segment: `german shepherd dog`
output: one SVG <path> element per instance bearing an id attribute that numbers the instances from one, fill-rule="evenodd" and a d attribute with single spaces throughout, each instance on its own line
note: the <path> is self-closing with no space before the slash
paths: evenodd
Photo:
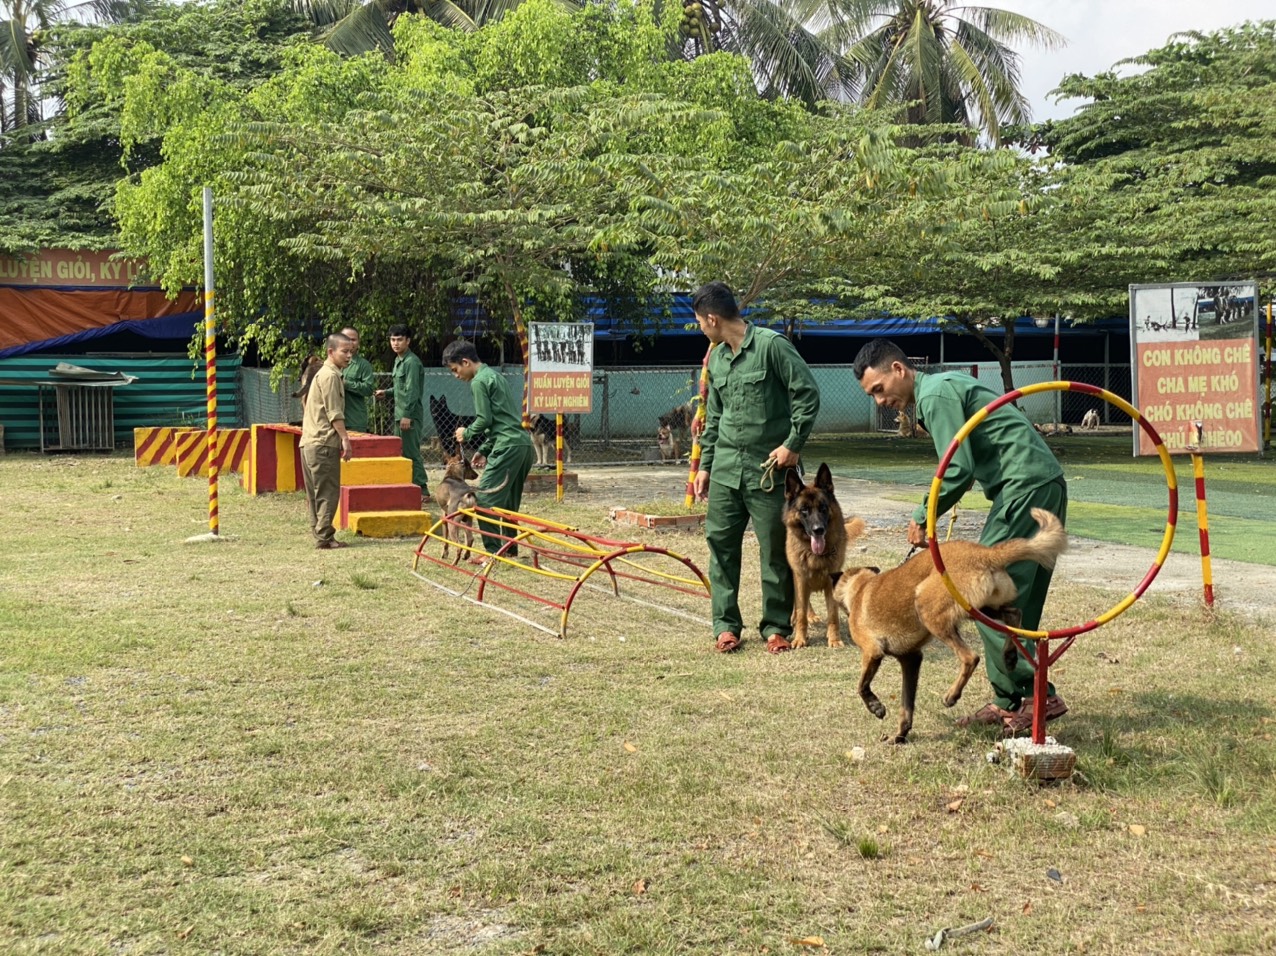
<path id="1" fill-rule="evenodd" d="M 912 727 L 916 692 L 922 659 L 922 648 L 933 636 L 951 648 L 959 662 L 959 674 L 942 699 L 947 707 L 955 706 L 981 658 L 965 645 L 958 628 L 967 615 L 948 591 L 928 552 L 921 552 L 894 569 L 879 573 L 877 568 L 847 568 L 835 585 L 834 596 L 847 613 L 849 635 L 862 653 L 862 669 L 858 690 L 866 708 L 879 719 L 885 718 L 885 707 L 872 691 L 871 684 L 885 655 L 899 660 L 903 674 L 900 721 L 896 734 L 882 738 L 903 745 Z M 1016 628 L 1021 622 L 1021 612 L 1011 604 L 1019 594 L 1005 567 L 1028 559 L 1050 569 L 1067 546 L 1067 533 L 1058 518 L 1044 509 L 1031 509 L 1040 530 L 1030 538 L 1013 539 L 991 546 L 965 541 L 953 541 L 940 546 L 947 573 L 968 602 L 988 616 Z M 1013 643 L 1007 644 L 1007 655 L 1015 650 Z"/>
<path id="2" fill-rule="evenodd" d="M 794 577 L 794 603 L 791 621 L 793 628 L 791 647 L 796 648 L 806 647 L 812 593 L 823 591 L 826 605 L 826 634 L 829 647 L 841 647 L 839 606 L 834 597 L 834 584 L 844 565 L 848 540 L 848 529 L 835 494 L 829 466 L 823 463 L 819 466 L 813 485 L 805 485 L 795 469 L 787 470 L 785 480 L 785 499 L 782 515 L 786 530 L 786 557 Z"/>
<path id="3" fill-rule="evenodd" d="M 695 421 L 697 397 L 683 404 L 676 406 L 658 417 L 658 424 L 660 428 L 668 428 L 674 438 L 681 447 L 691 447 L 693 425 Z"/>
<path id="4" fill-rule="evenodd" d="M 554 464 L 556 459 L 556 449 L 557 427 L 554 415 L 534 414 L 529 418 L 531 425 L 530 432 L 536 457 L 536 466 L 549 466 Z M 563 455 L 565 464 L 572 461 L 572 452 L 569 437 L 572 430 L 570 422 L 565 418 L 564 423 Z"/>
<path id="5" fill-rule="evenodd" d="M 460 448 L 455 438 L 455 432 L 458 427 L 467 427 L 475 421 L 475 415 L 461 415 L 451 410 L 445 396 L 429 395 L 429 412 L 444 452 L 445 460 L 453 456 L 464 456 L 464 450 Z"/>
<path id="6" fill-rule="evenodd" d="M 433 494 L 434 500 L 446 516 L 451 516 L 460 511 L 476 508 L 478 504 L 477 497 L 479 491 L 466 483 L 479 477 L 469 460 L 459 455 L 445 458 L 445 470 L 443 479 L 436 483 Z M 455 539 L 453 535 L 453 525 L 445 522 L 442 529 L 444 540 L 442 557 L 447 558 L 450 542 L 455 541 L 457 545 L 455 563 L 459 562 L 462 552 L 459 537 L 463 530 L 466 536 L 465 550 L 473 550 L 473 523 L 470 515 L 463 515 L 456 520 L 465 528 L 455 527 Z M 494 488 L 484 490 L 485 494 L 501 490 L 509 480 L 508 477 Z"/>
<path id="7" fill-rule="evenodd" d="M 477 507 L 477 495 L 475 489 L 466 482 L 480 477 L 468 460 L 459 455 L 445 457 L 444 477 L 435 484 L 433 495 L 435 501 L 445 516 L 450 516 L 459 511 Z M 467 548 L 471 548 L 473 541 L 472 519 L 463 515 L 458 520 L 466 528 L 456 527 L 455 531 L 457 544 L 455 564 L 459 562 L 462 553 L 459 536 L 464 529 Z M 442 529 L 444 541 L 442 557 L 447 557 L 453 532 L 451 523 L 444 522 Z"/>

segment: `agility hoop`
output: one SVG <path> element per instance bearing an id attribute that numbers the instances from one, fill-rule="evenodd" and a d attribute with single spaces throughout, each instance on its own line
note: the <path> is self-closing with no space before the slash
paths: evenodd
<path id="1" fill-rule="evenodd" d="M 969 615 L 984 624 L 1013 638 L 1017 636 L 1035 641 L 1074 637 L 1110 622 L 1126 610 L 1145 592 L 1159 572 L 1170 550 L 1175 534 L 1178 509 L 1178 489 L 1175 471 L 1169 452 L 1156 429 L 1128 402 L 1108 390 L 1087 384 L 1069 381 L 1036 383 L 1007 393 L 971 416 L 955 436 L 938 465 L 928 496 L 926 529 L 931 557 L 949 593 Z M 956 452 L 972 431 L 994 411 L 1022 397 L 1047 391 L 1074 391 L 1100 398 L 1122 410 L 1141 426 L 1155 446 L 1166 475 L 1169 498 L 1166 527 L 1158 553 L 1148 572 L 1132 592 L 1106 612 L 1081 625 L 1053 630 L 1028 630 L 1010 626 L 991 618 L 975 607 L 962 595 L 946 570 L 936 535 L 938 498 L 943 476 Z"/>

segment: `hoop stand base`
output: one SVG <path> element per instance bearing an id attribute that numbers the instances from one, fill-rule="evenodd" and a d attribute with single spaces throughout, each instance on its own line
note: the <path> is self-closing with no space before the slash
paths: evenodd
<path id="1" fill-rule="evenodd" d="M 988 754 L 988 762 L 1002 765 L 1008 771 L 1026 779 L 1052 783 L 1070 779 L 1075 769 L 1076 755 L 1071 748 L 1057 743 L 1053 737 L 1046 737 L 1044 743 L 1037 743 L 1027 738 L 1013 738 L 998 742 L 993 752 Z"/>

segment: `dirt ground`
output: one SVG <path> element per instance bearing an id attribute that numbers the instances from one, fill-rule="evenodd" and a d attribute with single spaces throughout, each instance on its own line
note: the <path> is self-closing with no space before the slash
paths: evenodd
<path id="1" fill-rule="evenodd" d="M 1072 581 L 1112 592 L 1114 603 L 1132 591 L 1151 566 L 1156 554 L 1155 550 L 1073 537 L 1068 552 L 1061 558 L 1058 573 L 1066 574 Z M 687 473 L 685 466 L 648 466 L 578 467 L 579 493 L 596 499 L 605 508 L 682 498 Z M 1269 566 L 1214 559 L 1211 563 L 1216 608 L 1270 621 L 1276 614 L 1276 589 L 1271 586 L 1273 571 Z M 910 510 L 901 497 L 918 492 L 913 487 L 842 478 L 837 483 L 838 498 L 848 513 L 862 516 L 872 533 L 884 536 L 898 533 L 902 557 L 906 547 L 904 536 Z M 1199 603 L 1204 599 L 1200 558 L 1173 552 L 1146 593 Z M 963 538 L 977 538 L 983 513 L 962 512 L 953 534 Z M 1193 529 L 1179 528 L 1179 533 L 1193 533 Z"/>

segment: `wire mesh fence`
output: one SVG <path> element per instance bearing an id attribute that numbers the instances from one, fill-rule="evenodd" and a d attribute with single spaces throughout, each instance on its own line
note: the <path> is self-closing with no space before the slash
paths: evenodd
<path id="1" fill-rule="evenodd" d="M 570 459 L 574 464 L 625 464 L 685 461 L 690 451 L 691 437 L 685 412 L 698 400 L 699 365 L 694 366 L 601 368 L 594 371 L 591 410 L 586 414 L 564 416 L 564 435 Z M 816 365 L 811 368 L 821 393 L 821 406 L 811 438 L 824 439 L 854 434 L 903 432 L 896 411 L 877 407 L 861 390 L 850 365 Z M 1076 392 L 1048 391 L 1024 397 L 1019 404 L 1027 416 L 1046 431 L 1129 429 L 1131 419 L 1117 408 L 1094 397 Z M 440 455 L 457 426 L 472 421 L 474 407 L 469 385 L 454 378 L 446 369 L 426 369 L 424 386 L 426 414 L 424 439 L 430 454 Z M 302 410 L 295 393 L 296 377 L 288 373 L 272 388 L 268 370 L 243 369 L 240 378 L 241 404 L 247 422 L 300 422 Z M 1058 378 L 1099 386 L 1130 401 L 1131 379 L 1129 365 L 1068 363 L 1058 367 Z M 1005 390 L 998 364 L 918 364 L 925 371 L 965 370 L 999 394 Z M 1056 380 L 1056 369 L 1052 362 L 1022 362 L 1012 366 L 1015 388 Z M 392 400 L 371 402 L 370 429 L 379 434 L 393 434 L 397 430 Z M 515 396 L 522 396 L 523 376 L 520 366 L 498 368 Z M 552 424 L 543 420 L 533 424 L 552 446 Z M 377 373 L 376 388 L 392 389 L 391 373 Z M 660 434 L 662 423 L 674 425 L 666 435 Z"/>

